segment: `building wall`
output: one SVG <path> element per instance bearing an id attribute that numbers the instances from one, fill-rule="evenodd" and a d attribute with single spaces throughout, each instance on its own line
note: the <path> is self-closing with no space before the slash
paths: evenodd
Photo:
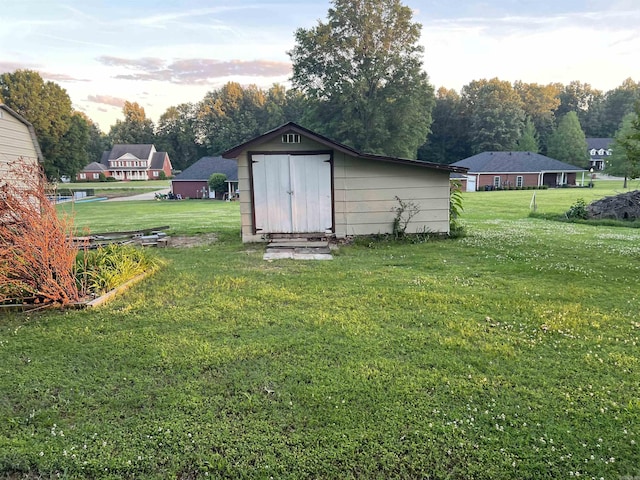
<path id="1" fill-rule="evenodd" d="M 340 238 L 352 235 L 391 233 L 393 229 L 394 211 L 399 205 L 396 196 L 406 202 L 413 202 L 420 208 L 420 213 L 413 218 L 407 229 L 408 234 L 422 231 L 449 232 L 449 172 L 392 163 L 362 160 L 342 153 L 333 151 L 334 209 L 335 235 Z M 238 169 L 242 231 L 243 242 L 263 241 L 262 235 L 253 233 L 253 215 L 251 203 L 250 178 L 247 152 L 243 152 L 238 159 Z M 328 151 L 327 147 L 303 137 L 300 144 L 282 144 L 279 137 L 269 142 L 265 143 L 254 149 L 261 152 Z"/>
<path id="2" fill-rule="evenodd" d="M 28 128 L 26 125 L 4 110 L 0 110 L 0 183 L 11 180 L 8 175 L 9 164 L 16 162 L 20 158 L 22 163 L 34 166 L 38 164 L 38 155 Z"/>
<path id="3" fill-rule="evenodd" d="M 486 186 L 494 187 L 494 177 L 498 175 L 501 179 L 501 186 L 511 186 L 516 187 L 517 183 L 517 176 L 523 176 L 523 186 L 525 187 L 538 185 L 539 178 L 539 174 L 525 173 L 493 174 L 478 174 L 474 173 L 477 177 L 476 190 L 485 190 Z"/>
<path id="4" fill-rule="evenodd" d="M 407 234 L 425 231 L 447 233 L 449 229 L 449 172 L 386 162 L 369 161 L 338 153 L 334 158 L 334 196 L 336 237 L 384 233 L 392 233 L 394 220 L 399 203 L 396 197 L 405 202 L 411 202 L 418 207 L 419 213 L 413 217 L 407 228 Z"/>
<path id="5" fill-rule="evenodd" d="M 199 180 L 192 181 L 172 181 L 172 191 L 174 195 L 180 195 L 184 198 L 200 199 L 204 197 L 201 189 L 205 188 L 205 198 L 209 198 L 209 190 L 207 181 Z"/>

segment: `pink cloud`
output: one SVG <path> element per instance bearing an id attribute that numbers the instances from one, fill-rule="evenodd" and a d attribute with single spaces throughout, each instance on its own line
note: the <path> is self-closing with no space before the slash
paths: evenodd
<path id="1" fill-rule="evenodd" d="M 126 100 L 119 98 L 106 95 L 90 95 L 87 97 L 87 101 L 100 104 L 121 108 L 123 107 Z"/>
<path id="2" fill-rule="evenodd" d="M 132 70 L 131 74 L 118 74 L 115 78 L 128 80 L 161 81 L 179 84 L 192 85 L 205 84 L 211 80 L 230 76 L 267 77 L 279 77 L 291 74 L 291 64 L 287 62 L 281 62 L 262 60 L 245 61 L 239 60 L 224 61 L 211 59 L 180 59 L 168 64 L 161 59 L 148 57 L 137 59 L 127 59 L 104 56 L 97 60 L 108 66 L 121 66 Z"/>

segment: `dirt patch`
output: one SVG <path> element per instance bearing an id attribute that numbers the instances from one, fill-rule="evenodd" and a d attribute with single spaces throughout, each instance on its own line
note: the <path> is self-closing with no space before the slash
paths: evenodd
<path id="1" fill-rule="evenodd" d="M 205 234 L 190 236 L 169 236 L 168 247 L 184 248 L 188 248 L 211 244 L 217 241 L 217 235 L 214 233 L 208 233 L 210 234 Z"/>

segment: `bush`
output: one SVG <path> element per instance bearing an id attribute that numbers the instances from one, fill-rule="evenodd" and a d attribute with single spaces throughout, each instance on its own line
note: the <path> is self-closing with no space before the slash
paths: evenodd
<path id="1" fill-rule="evenodd" d="M 115 177 L 109 176 L 110 177 L 106 177 L 106 182 L 116 182 L 118 181 Z"/>
<path id="2" fill-rule="evenodd" d="M 576 201 L 565 214 L 567 218 L 572 219 L 587 219 L 588 217 L 587 205 L 583 198 L 578 198 Z"/>
<path id="3" fill-rule="evenodd" d="M 208 180 L 208 184 L 210 189 L 215 192 L 219 192 L 224 191 L 225 184 L 227 179 L 227 175 L 220 173 L 213 173 Z"/>
<path id="4" fill-rule="evenodd" d="M 70 217 L 58 217 L 54 205 L 48 198 L 45 187 L 46 179 L 39 166 L 26 166 L 20 162 L 8 163 L 7 178 L 14 179 L 2 187 L 0 198 L 0 303 L 17 303 L 29 299 L 31 303 L 58 304 L 65 305 L 77 300 L 79 296 L 73 273 L 73 268 L 77 250 L 71 238 L 73 227 Z"/>

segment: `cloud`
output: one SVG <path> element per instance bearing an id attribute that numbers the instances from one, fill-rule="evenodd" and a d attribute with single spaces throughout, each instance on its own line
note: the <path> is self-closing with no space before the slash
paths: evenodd
<path id="1" fill-rule="evenodd" d="M 33 64 L 16 62 L 12 62 L 0 61 L 0 73 L 11 73 L 17 70 L 25 69 L 30 70 L 36 70 L 37 65 Z"/>
<path id="2" fill-rule="evenodd" d="M 291 74 L 291 64 L 287 62 L 282 62 L 262 60 L 253 60 L 249 61 L 239 60 L 192 59 L 181 59 L 168 63 L 159 58 L 147 57 L 136 59 L 130 59 L 108 56 L 98 57 L 98 61 L 108 66 L 123 67 L 135 71 L 130 74 L 121 74 L 115 75 L 116 79 L 151 81 L 161 81 L 184 85 L 199 85 L 207 83 L 212 79 L 234 76 L 263 77 L 278 77 Z"/>
<path id="3" fill-rule="evenodd" d="M 48 72 L 42 72 L 41 70 L 40 75 L 45 79 L 53 81 L 66 82 L 89 82 L 92 80 L 86 79 L 73 77 L 69 75 L 63 74 L 59 74 Z"/>
<path id="4" fill-rule="evenodd" d="M 39 69 L 39 65 L 30 63 L 12 62 L 4 62 L 0 61 L 0 73 L 12 73 L 18 70 L 29 70 L 37 72 L 43 79 L 56 82 L 88 82 L 91 80 L 87 79 L 74 77 L 66 74 L 61 74 L 43 71 Z"/>
<path id="5" fill-rule="evenodd" d="M 106 95 L 90 95 L 87 97 L 87 101 L 95 103 L 107 105 L 115 107 L 122 108 L 126 100 L 121 98 L 114 97 Z"/>

